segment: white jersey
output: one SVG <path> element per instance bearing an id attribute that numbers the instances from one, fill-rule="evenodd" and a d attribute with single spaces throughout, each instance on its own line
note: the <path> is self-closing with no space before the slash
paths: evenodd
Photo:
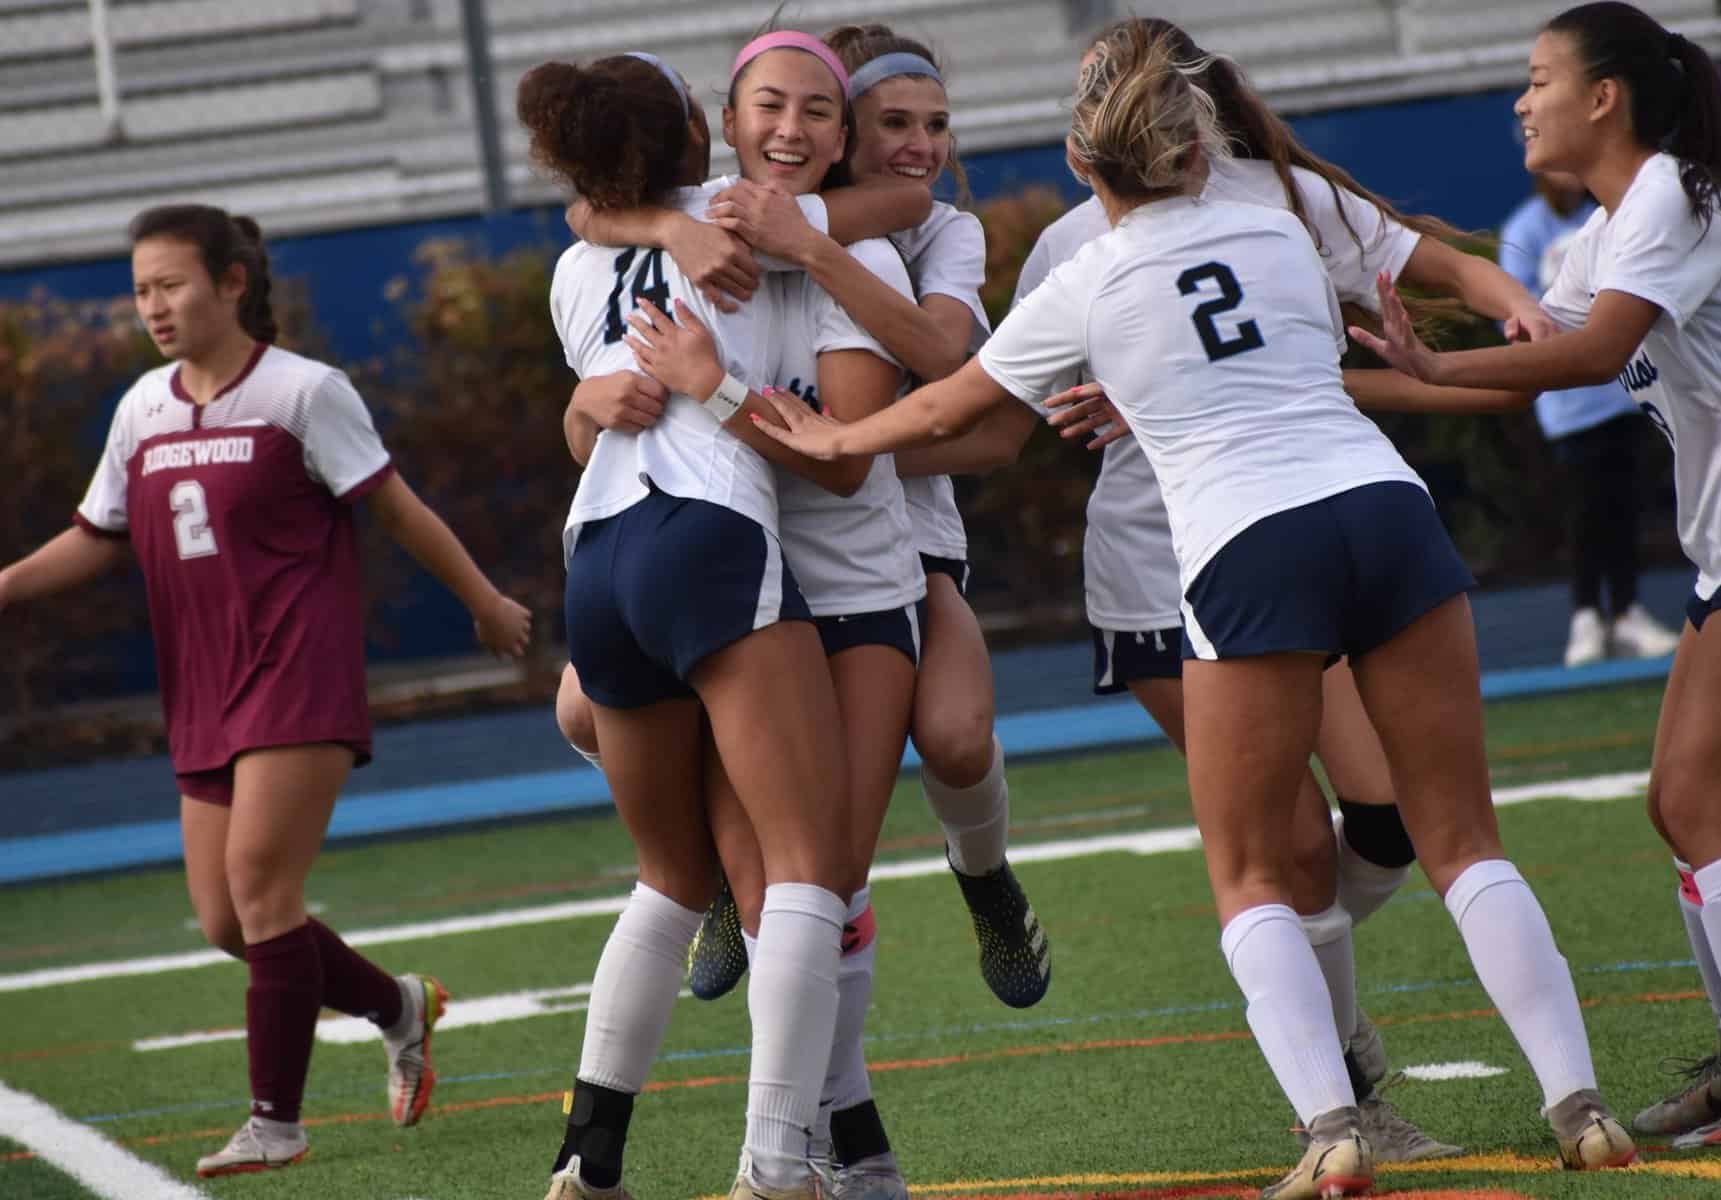
<path id="1" fill-rule="evenodd" d="M 1085 599 L 1089 624 L 1114 631 L 1148 631 L 1178 624 L 1181 595 L 1170 530 L 1157 479 L 1138 441 L 1129 437 L 1105 448 L 1100 473 L 1088 505 L 1084 549 Z M 1341 188 L 1337 194 L 1324 178 L 1294 166 L 1291 172 L 1329 277 L 1341 299 L 1378 311 L 1374 277 L 1382 269 L 1397 278 L 1421 236 L 1383 214 L 1369 202 Z M 1024 264 L 1017 287 L 1018 304 L 1052 270 L 1111 227 L 1097 198 L 1091 197 L 1044 230 Z M 1285 211 L 1290 208 L 1281 179 L 1270 163 L 1245 159 L 1213 159 L 1204 199 L 1253 203 Z M 1081 381 L 1073 376 L 1057 385 L 1059 391 Z"/>
<path id="2" fill-rule="evenodd" d="M 903 488 L 897 477 L 892 455 L 875 456 L 861 489 L 851 497 L 840 497 L 787 470 L 778 469 L 779 531 L 783 553 L 814 616 L 853 615 L 901 608 L 925 596 L 925 579 L 915 546 Z M 895 359 L 854 321 L 830 295 L 802 273 L 773 273 L 766 278 L 782 314 L 783 342 L 775 383 L 817 408 L 818 356 L 829 351 L 864 350 L 893 363 Z M 912 300 L 912 287 L 901 256 L 888 241 L 877 239 L 852 244 L 847 250 L 875 275 Z"/>
<path id="3" fill-rule="evenodd" d="M 712 332 L 725 370 L 755 390 L 775 378 L 781 339 L 779 307 L 763 291 L 733 314 L 719 312 L 664 251 L 644 248 L 604 248 L 580 242 L 564 252 L 557 264 L 550 292 L 551 315 L 569 365 L 583 380 L 638 367 L 624 338 L 631 328 L 625 322 L 643 296 L 670 314 L 674 298 L 685 302 Z M 651 487 L 678 497 L 707 500 L 751 518 L 774 536 L 777 532 L 776 480 L 768 462 L 726 430 L 695 399 L 672 394 L 658 423 L 638 434 L 601 431 L 579 483 L 563 533 L 564 558 L 571 555 L 581 524 L 621 512 L 646 496 Z M 682 189 L 670 203 L 701 218 L 711 194 L 728 182 L 717 180 L 700 188 Z M 808 216 L 823 216 L 822 202 Z"/>
<path id="4" fill-rule="evenodd" d="M 1609 289 L 1640 297 L 1663 310 L 1619 380 L 1650 418 L 1674 446 L 1678 525 L 1682 547 L 1698 570 L 1697 592 L 1707 600 L 1721 585 L 1721 232 L 1694 219 L 1679 179 L 1679 161 L 1664 153 L 1645 161 L 1613 214 L 1598 209 L 1570 247 L 1558 276 L 1542 302 L 1553 318 L 1572 328 L 1584 324 L 1596 295 Z"/>
<path id="5" fill-rule="evenodd" d="M 968 307 L 973 318 L 968 349 L 975 352 L 985 341 L 991 329 L 980 296 L 986 261 L 985 233 L 977 217 L 937 201 L 928 219 L 916 228 L 894 235 L 891 239 L 903 256 L 918 300 L 934 294 L 953 297 Z M 914 527 L 916 548 L 929 556 L 961 560 L 967 556 L 966 534 L 949 476 L 905 478 L 902 482 Z"/>
<path id="6" fill-rule="evenodd" d="M 1383 480 L 1422 483 L 1376 426 L 1359 412 L 1343 389 L 1338 357 L 1346 347 L 1337 296 L 1306 231 L 1294 216 L 1257 205 L 1181 197 L 1142 206 L 1055 271 L 1016 309 L 979 354 L 991 378 L 1021 399 L 1038 399 L 1084 363 L 1124 415 L 1159 479 L 1168 513 L 1183 592 L 1230 538 L 1266 516 Z"/>

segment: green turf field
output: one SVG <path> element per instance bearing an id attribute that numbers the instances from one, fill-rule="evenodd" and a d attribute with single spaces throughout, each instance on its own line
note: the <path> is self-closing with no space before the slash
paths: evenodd
<path id="1" fill-rule="evenodd" d="M 286 1171 L 197 1183 L 191 1167 L 244 1119 L 246 1087 L 242 1042 L 229 1038 L 145 1051 L 137 1040 L 231 1029 L 242 1019 L 243 970 L 232 962 L 21 989 L 18 974 L 200 950 L 178 873 L 163 871 L 5 891 L 0 969 L 0 1082 L 89 1125 L 207 1196 L 453 1200 L 541 1197 L 582 1032 L 581 995 L 611 922 L 607 914 L 543 919 L 546 907 L 621 896 L 629 881 L 628 845 L 616 821 L 588 817 L 333 851 L 323 858 L 308 893 L 324 919 L 347 934 L 421 924 L 417 933 L 367 950 L 387 969 L 434 971 L 462 1003 L 494 998 L 435 1039 L 440 1086 L 424 1124 L 403 1132 L 386 1121 L 380 1045 L 320 1042 L 305 1104 L 313 1154 Z M 999 1007 L 975 971 L 973 939 L 955 885 L 939 871 L 882 881 L 874 889 L 881 949 L 869 1047 L 878 1101 L 917 1196 L 1244 1196 L 1295 1161 L 1291 1115 L 1252 1044 L 1224 962 L 1198 853 L 1093 853 L 1086 840 L 1189 823 L 1180 762 L 1166 749 L 1019 765 L 1011 771 L 1015 844 L 1065 842 L 1067 856 L 1018 868 L 1053 943 L 1054 982 L 1047 1000 L 1025 1013 Z M 1650 1154 L 1638 1169 L 1597 1177 L 1556 1174 L 1535 1084 L 1471 974 L 1446 910 L 1418 878 L 1356 935 L 1361 993 L 1397 1067 L 1472 1062 L 1503 1071 L 1485 1078 L 1403 1082 L 1389 1097 L 1433 1135 L 1468 1147 L 1465 1159 L 1381 1171 L 1377 1192 L 1425 1197 L 1721 1197 L 1721 1156 Z M 1604 1092 L 1626 1117 L 1667 1089 L 1661 1057 L 1712 1050 L 1715 1033 L 1671 895 L 1671 872 L 1637 800 L 1544 799 L 1501 808 L 1506 844 L 1543 899 L 1584 1001 Z M 628 1187 L 639 1200 L 721 1194 L 732 1180 L 745 1096 L 747 1025 L 741 994 L 710 1005 L 683 999 L 629 1138 Z M 1490 743 L 1499 788 L 1643 769 L 1647 765 L 1659 688 L 1640 687 L 1491 706 Z M 0 1198 L 86 1200 L 94 1193 L 7 1141 L 0 1123 Z M 885 833 L 885 862 L 928 860 L 939 853 L 935 828 L 915 787 L 902 787 Z M 485 913 L 498 927 L 456 934 L 434 924 Z"/>

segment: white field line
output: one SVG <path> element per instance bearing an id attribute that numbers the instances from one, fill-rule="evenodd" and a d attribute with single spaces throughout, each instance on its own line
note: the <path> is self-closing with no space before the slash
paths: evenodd
<path id="1" fill-rule="evenodd" d="M 450 1002 L 435 1028 L 438 1034 L 452 1029 L 541 1016 L 585 1012 L 592 984 L 582 983 L 568 987 L 519 991 Z M 379 1040 L 380 1034 L 375 1024 L 357 1017 L 338 1017 L 320 1021 L 316 1028 L 317 1040 L 331 1044 L 354 1044 Z M 244 1040 L 244 1028 L 211 1030 L 146 1038 L 134 1042 L 132 1048 L 142 1053 L 225 1041 Z"/>
<path id="2" fill-rule="evenodd" d="M 11 1089 L 0 1082 L 0 1135 L 22 1146 L 70 1176 L 103 1200 L 208 1200 L 208 1194 L 169 1175 L 160 1168 L 128 1152 L 87 1125 L 65 1116 L 33 1095 Z"/>
<path id="3" fill-rule="evenodd" d="M 359 931 L 344 935 L 349 945 L 366 946 L 417 940 L 594 916 L 613 916 L 623 911 L 626 895 L 522 908 Z M 0 976 L 0 993 L 197 968 L 232 960 L 221 951 L 209 950 L 43 969 Z M 1013 846 L 1009 855 L 1015 864 L 1062 860 L 1112 852 L 1150 855 L 1193 850 L 1200 845 L 1197 829 L 1190 826 L 1128 834 L 1103 835 Z M 1594 802 L 1640 796 L 1648 784 L 1647 770 L 1499 789 L 1493 794 L 1496 808 L 1554 797 Z M 877 881 L 942 875 L 949 868 L 943 855 L 876 865 L 870 879 Z"/>
<path id="4" fill-rule="evenodd" d="M 1507 1074 L 1507 1069 L 1490 1065 L 1479 1061 L 1468 1060 L 1453 1062 L 1427 1064 L 1402 1068 L 1402 1073 L 1408 1078 L 1421 1081 L 1443 1081 L 1490 1078 Z"/>

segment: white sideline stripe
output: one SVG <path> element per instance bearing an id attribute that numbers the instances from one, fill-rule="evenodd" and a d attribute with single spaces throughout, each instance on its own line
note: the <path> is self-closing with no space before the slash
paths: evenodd
<path id="1" fill-rule="evenodd" d="M 1507 1074 L 1508 1070 L 1478 1061 L 1467 1060 L 1454 1062 L 1427 1064 L 1403 1068 L 1402 1072 L 1407 1078 L 1423 1081 L 1445 1081 L 1490 1078 Z"/>
<path id="2" fill-rule="evenodd" d="M 345 935 L 345 940 L 354 947 L 387 944 L 586 917 L 620 914 L 628 897 L 618 896 L 548 905 L 358 931 Z M 197 968 L 232 960 L 221 951 L 209 950 L 45 969 L 0 976 L 0 993 Z M 1198 831 L 1191 826 L 1129 834 L 1104 835 L 1014 846 L 1009 851 L 1013 863 L 1045 862 L 1115 852 L 1149 855 L 1192 850 L 1200 846 Z M 1638 771 L 1499 789 L 1493 794 L 1496 808 L 1554 797 L 1593 802 L 1627 798 L 1643 793 L 1650 773 Z M 942 875 L 948 868 L 943 854 L 875 866 L 870 875 L 872 881 Z"/>
<path id="3" fill-rule="evenodd" d="M 208 1193 L 175 1179 L 156 1166 L 132 1154 L 88 1126 L 63 1115 L 37 1097 L 0 1084 L 0 1135 L 21 1145 L 70 1176 L 103 1200 L 208 1200 Z"/>
<path id="4" fill-rule="evenodd" d="M 586 1011 L 591 986 L 589 982 L 566 987 L 520 991 L 451 1002 L 435 1027 L 438 1034 L 453 1029 L 547 1015 L 556 1015 Z M 380 1032 L 373 1023 L 358 1017 L 338 1017 L 320 1021 L 315 1029 L 318 1042 L 348 1045 L 380 1040 Z M 134 1042 L 131 1048 L 142 1053 L 225 1041 L 244 1040 L 244 1028 L 211 1030 L 146 1038 Z"/>

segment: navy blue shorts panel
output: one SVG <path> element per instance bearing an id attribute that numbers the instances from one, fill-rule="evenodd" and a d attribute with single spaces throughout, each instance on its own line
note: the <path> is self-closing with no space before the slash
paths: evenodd
<path id="1" fill-rule="evenodd" d="M 1474 580 L 1453 547 L 1426 492 L 1412 483 L 1391 481 L 1366 485 L 1258 520 L 1229 541 L 1205 566 L 1185 594 L 1185 658 L 1219 659 L 1288 652 L 1360 656 L 1390 640 L 1404 628 L 1451 597 L 1474 587 Z"/>
<path id="2" fill-rule="evenodd" d="M 925 623 L 926 601 L 922 599 L 901 608 L 868 613 L 818 617 L 814 618 L 827 658 L 859 646 L 880 645 L 899 650 L 918 668 L 922 632 Z"/>
<path id="3" fill-rule="evenodd" d="M 1694 630 L 1700 632 L 1708 616 L 1721 608 L 1721 589 L 1717 589 L 1709 598 L 1705 599 L 1699 595 L 1694 594 L 1686 604 L 1686 615 Z"/>
<path id="4" fill-rule="evenodd" d="M 969 565 L 965 560 L 959 559 L 939 557 L 922 553 L 920 557 L 924 573 L 929 577 L 936 574 L 942 574 L 953 580 L 960 595 L 966 597 L 970 571 Z"/>
<path id="5" fill-rule="evenodd" d="M 627 510 L 583 527 L 568 567 L 564 601 L 570 656 L 587 696 L 606 707 L 633 708 L 693 694 L 687 680 L 698 664 L 711 654 L 779 620 L 812 618 L 774 539 L 754 521 L 718 504 L 653 492 Z"/>
<path id="6" fill-rule="evenodd" d="M 1183 636 L 1181 626 L 1149 631 L 1113 631 L 1090 626 L 1094 652 L 1094 694 L 1109 695 L 1125 692 L 1131 682 L 1147 679 L 1181 679 Z"/>

